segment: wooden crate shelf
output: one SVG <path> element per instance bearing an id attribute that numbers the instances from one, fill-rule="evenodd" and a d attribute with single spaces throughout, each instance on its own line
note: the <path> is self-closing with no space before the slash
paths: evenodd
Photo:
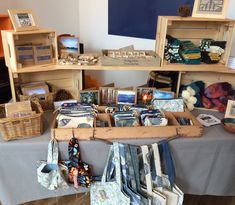
<path id="1" fill-rule="evenodd" d="M 198 18 L 188 17 L 186 18 L 170 16 L 158 16 L 158 24 L 156 36 L 156 51 L 159 56 L 164 60 L 164 52 L 166 40 L 166 35 L 170 35 L 181 40 L 191 40 L 194 44 L 199 46 L 200 41 L 207 38 L 219 41 L 226 41 L 227 45 L 225 51 L 225 52 L 222 56 L 221 60 L 221 64 L 227 66 L 232 46 L 232 44 L 235 32 L 235 20 L 227 19 L 218 19 Z M 210 65 L 212 69 L 215 65 Z"/>
<path id="2" fill-rule="evenodd" d="M 57 42 L 57 38 L 56 34 L 54 30 L 46 29 L 40 29 L 38 30 L 32 31 L 16 32 L 12 30 L 10 31 L 2 31 L 2 36 L 3 42 L 4 52 L 6 59 L 6 63 L 9 68 L 13 71 L 15 72 L 19 70 L 27 68 L 27 66 L 23 65 L 18 62 L 17 63 L 16 50 L 16 46 L 23 45 L 51 45 L 52 47 L 52 63 L 47 64 L 50 65 L 56 63 L 58 59 Z M 28 67 L 33 67 L 32 65 Z M 42 67 L 44 66 L 46 65 L 42 65 Z"/>
<path id="3" fill-rule="evenodd" d="M 98 70 L 96 71 L 103 70 L 111 70 L 120 71 L 124 70 L 141 71 L 174 71 L 189 72 L 193 72 L 197 71 L 200 72 L 207 72 L 228 73 L 234 73 L 235 75 L 235 69 L 230 69 L 224 65 L 220 63 L 214 65 L 204 64 L 197 65 L 175 64 L 171 64 L 164 61 L 163 66 L 159 67 L 152 66 L 150 67 L 133 67 L 127 66 L 129 67 L 122 66 L 124 67 L 112 66 L 103 66 L 98 63 L 97 65 L 86 66 L 72 65 L 62 65 L 56 64 L 44 65 L 27 67 L 23 69 L 20 69 L 16 71 L 13 71 L 14 74 L 26 73 L 39 72 L 47 71 L 60 70 Z"/>
<path id="4" fill-rule="evenodd" d="M 69 91 L 72 95 L 74 99 L 78 99 L 79 95 L 79 90 L 82 89 L 82 71 L 78 70 L 60 70 L 56 72 L 52 71 L 42 72 L 29 73 L 25 74 L 19 74 L 18 77 L 15 82 L 14 87 L 19 87 L 20 84 L 33 82 L 42 81 L 42 80 L 48 83 L 48 84 L 51 88 L 51 92 L 55 92 L 60 89 L 65 89 Z"/>

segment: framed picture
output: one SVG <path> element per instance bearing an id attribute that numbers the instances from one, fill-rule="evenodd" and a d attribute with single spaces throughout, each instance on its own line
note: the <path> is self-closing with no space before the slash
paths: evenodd
<path id="1" fill-rule="evenodd" d="M 140 104 L 145 105 L 150 105 L 153 98 L 154 91 L 156 90 L 155 88 L 147 87 L 138 87 L 137 90 L 137 104 L 142 105 Z"/>
<path id="2" fill-rule="evenodd" d="M 99 90 L 81 90 L 83 91 L 79 91 L 80 97 L 79 95 L 80 99 L 80 102 L 84 104 L 92 104 L 99 105 Z"/>
<path id="3" fill-rule="evenodd" d="M 213 18 L 224 18 L 226 17 L 226 13 L 228 6 L 228 0 L 195 0 L 194 5 L 192 16 L 195 17 Z"/>
<path id="4" fill-rule="evenodd" d="M 38 30 L 37 24 L 35 19 L 33 11 L 29 9 L 16 9 L 14 10 L 8 10 L 9 15 L 13 25 L 15 31 L 27 31 Z"/>
<path id="5" fill-rule="evenodd" d="M 225 114 L 225 118 L 235 118 L 235 101 L 233 100 L 229 100 L 227 106 L 226 113 Z"/>
<path id="6" fill-rule="evenodd" d="M 117 92 L 116 103 L 120 105 L 132 105 L 136 104 L 136 91 L 128 90 L 117 90 Z"/>
<path id="7" fill-rule="evenodd" d="M 59 51 L 61 59 L 62 58 L 66 58 L 70 55 L 74 57 L 76 57 L 78 56 L 80 52 L 78 51 L 80 50 L 79 47 L 80 46 L 78 37 L 70 36 L 63 36 L 58 38 Z"/>
<path id="8" fill-rule="evenodd" d="M 165 99 L 174 99 L 175 97 L 175 93 L 173 92 L 161 90 L 155 90 L 153 96 L 154 99 L 160 99 L 158 100 Z"/>
<path id="9" fill-rule="evenodd" d="M 222 123 L 221 122 L 221 120 L 212 115 L 204 114 L 199 114 L 197 118 L 198 121 L 203 125 L 207 127 L 208 127 Z"/>
<path id="10" fill-rule="evenodd" d="M 103 105 L 112 105 L 116 104 L 116 98 L 117 92 L 116 88 L 112 87 L 100 87 L 100 104 Z"/>

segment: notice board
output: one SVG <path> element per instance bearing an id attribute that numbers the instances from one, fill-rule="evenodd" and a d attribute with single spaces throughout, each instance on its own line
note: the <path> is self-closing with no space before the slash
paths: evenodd
<path id="1" fill-rule="evenodd" d="M 114 35 L 126 36 L 133 37 L 151 39 L 155 39 L 156 35 L 157 17 L 160 16 L 173 16 L 177 15 L 178 9 L 181 5 L 187 4 L 193 7 L 194 0 L 109 0 L 108 9 L 108 33 Z"/>

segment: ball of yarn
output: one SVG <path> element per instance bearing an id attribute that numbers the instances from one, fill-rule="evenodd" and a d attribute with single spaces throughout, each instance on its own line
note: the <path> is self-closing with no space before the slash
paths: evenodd
<path id="1" fill-rule="evenodd" d="M 179 7 L 178 11 L 178 15 L 182 17 L 186 17 L 190 16 L 191 10 L 189 5 L 183 5 Z"/>
<path id="2" fill-rule="evenodd" d="M 66 90 L 62 89 L 61 89 L 57 91 L 55 95 L 55 101 L 60 101 L 73 99 L 73 98 L 70 92 Z"/>
<path id="3" fill-rule="evenodd" d="M 186 105 L 189 111 L 192 111 L 194 109 L 194 105 L 193 104 L 188 102 L 187 104 L 186 102 Z"/>
<path id="4" fill-rule="evenodd" d="M 190 94 L 187 90 L 183 90 L 185 91 L 182 91 L 182 97 L 185 99 L 189 99 L 191 95 Z"/>

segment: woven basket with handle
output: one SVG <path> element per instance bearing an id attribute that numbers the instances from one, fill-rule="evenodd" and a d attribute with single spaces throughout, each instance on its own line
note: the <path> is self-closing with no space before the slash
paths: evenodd
<path id="1" fill-rule="evenodd" d="M 43 132 L 43 123 L 42 119 L 43 111 L 41 106 L 38 101 L 31 101 L 32 110 L 37 112 L 33 115 L 32 116 L 9 118 L 6 117 L 5 108 L 5 104 L 1 105 L 0 106 L 0 133 L 5 141 L 7 141 L 19 139 L 32 138 L 30 137 L 41 135 Z"/>

